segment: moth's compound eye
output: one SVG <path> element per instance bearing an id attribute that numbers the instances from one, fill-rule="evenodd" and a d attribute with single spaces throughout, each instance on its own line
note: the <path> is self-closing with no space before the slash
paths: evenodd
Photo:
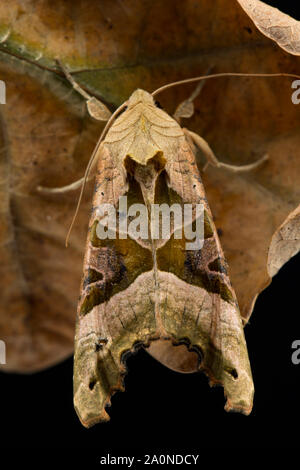
<path id="1" fill-rule="evenodd" d="M 163 109 L 163 108 L 160 103 L 159 101 L 155 100 L 155 103 L 156 107 L 161 108 L 159 109 Z"/>

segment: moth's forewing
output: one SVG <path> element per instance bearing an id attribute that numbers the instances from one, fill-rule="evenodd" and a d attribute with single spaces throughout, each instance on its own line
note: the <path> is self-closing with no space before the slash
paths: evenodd
<path id="1" fill-rule="evenodd" d="M 226 409 L 249 413 L 252 407 L 253 393 L 253 384 L 241 319 L 235 295 L 226 272 L 226 265 L 193 153 L 180 126 L 163 111 L 155 107 L 151 95 L 139 90 L 131 96 L 128 108 L 114 123 L 99 151 L 98 168 L 92 214 L 86 249 L 81 295 L 78 310 L 75 345 L 74 394 L 75 407 L 83 424 L 87 427 L 110 418 L 104 408 L 109 404 L 112 393 L 123 388 L 123 376 L 126 371 L 122 358 L 138 344 L 146 344 L 158 338 L 167 338 L 177 343 L 184 341 L 201 355 L 201 367 L 208 375 L 212 384 L 222 384 L 227 400 Z M 112 203 L 118 210 L 119 196 L 127 196 L 128 207 L 132 204 L 144 204 L 150 209 L 150 203 L 171 205 L 178 204 L 183 208 L 185 204 L 204 204 L 204 243 L 202 248 L 197 250 L 186 250 L 187 237 L 176 239 L 174 223 L 169 237 L 153 240 L 150 235 L 145 239 L 122 238 L 117 228 L 116 239 L 100 239 L 97 235 L 97 226 L 100 220 L 96 210 L 104 203 Z"/>

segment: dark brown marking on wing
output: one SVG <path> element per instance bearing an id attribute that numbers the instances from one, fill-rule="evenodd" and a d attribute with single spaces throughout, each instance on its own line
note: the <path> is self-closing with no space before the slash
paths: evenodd
<path id="1" fill-rule="evenodd" d="M 157 262 L 159 270 L 173 273 L 179 278 L 190 284 L 201 287 L 211 293 L 218 293 L 226 302 L 233 303 L 235 300 L 225 273 L 225 265 L 220 268 L 224 271 L 212 272 L 208 266 L 209 262 L 206 258 L 206 254 L 216 252 L 216 246 L 213 238 L 205 239 L 204 244 L 201 250 L 187 251 L 185 248 L 186 239 L 177 240 L 173 237 L 161 248 L 157 250 Z"/>
<path id="2" fill-rule="evenodd" d="M 80 309 L 80 314 L 85 315 L 95 306 L 107 301 L 118 292 L 126 289 L 140 274 L 153 268 L 153 261 L 151 251 L 142 247 L 135 241 L 129 238 L 123 240 L 119 239 L 111 240 L 101 240 L 97 237 L 96 230 L 98 221 L 95 221 L 90 232 L 90 243 L 89 258 L 87 262 L 88 269 L 84 272 L 82 303 Z"/>

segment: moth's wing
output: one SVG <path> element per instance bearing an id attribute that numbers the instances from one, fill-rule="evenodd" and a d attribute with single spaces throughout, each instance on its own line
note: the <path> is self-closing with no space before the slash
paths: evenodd
<path id="1" fill-rule="evenodd" d="M 238 411 L 248 414 L 252 408 L 254 390 L 251 372 L 241 318 L 235 294 L 228 277 L 225 260 L 205 194 L 194 156 L 186 139 L 180 139 L 180 144 L 176 152 L 172 153 L 172 158 L 167 158 L 166 171 L 166 182 L 162 181 L 164 196 L 168 193 L 169 205 L 180 200 L 184 203 L 200 203 L 204 205 L 204 244 L 200 250 L 186 250 L 186 238 L 174 239 L 174 233 L 168 242 L 157 250 L 157 264 L 159 271 L 160 299 L 160 317 L 166 333 L 177 342 L 186 341 L 189 346 L 201 352 L 201 369 L 205 371 L 210 379 L 210 384 L 222 384 L 227 401 L 225 409 Z"/>
<path id="2" fill-rule="evenodd" d="M 101 240 L 97 235 L 97 227 L 98 223 L 97 208 L 100 204 L 111 202 L 117 207 L 119 197 L 126 194 L 128 198 L 128 205 L 143 202 L 140 189 L 134 181 L 128 184 L 124 170 L 115 163 L 108 148 L 103 146 L 100 154 L 90 227 L 87 241 L 84 265 L 84 272 L 78 309 L 75 343 L 74 374 L 74 405 L 82 424 L 88 427 L 100 421 L 105 421 L 110 419 L 104 408 L 110 404 L 111 395 L 117 390 L 122 390 L 125 370 L 122 359 L 123 355 L 142 342 L 147 344 L 150 338 L 157 337 L 154 309 L 154 284 L 152 271 L 153 265 L 152 253 L 147 244 L 143 246 L 132 239 L 109 239 Z"/>
<path id="3" fill-rule="evenodd" d="M 128 186 L 123 163 L 118 165 L 107 146 L 103 145 L 99 159 L 97 183 L 90 228 L 87 243 L 81 297 L 79 303 L 75 343 L 74 398 L 75 407 L 82 423 L 86 426 L 110 419 L 105 410 L 114 391 L 123 389 L 123 377 L 126 370 L 121 360 L 125 353 L 133 350 L 137 343 L 147 344 L 154 339 L 163 338 L 178 342 L 185 341 L 202 355 L 202 367 L 213 383 L 223 384 L 227 400 L 226 408 L 249 413 L 252 405 L 253 385 L 241 320 L 235 296 L 226 273 L 225 262 L 193 154 L 179 127 L 165 129 L 163 121 L 159 132 L 169 132 L 155 148 L 163 149 L 166 164 L 158 179 L 155 196 L 156 202 L 181 203 L 203 203 L 205 207 L 205 239 L 203 249 L 196 251 L 185 251 L 185 239 L 176 240 L 173 234 L 168 241 L 158 240 L 156 256 L 158 270 L 154 267 L 154 254 L 150 243 L 129 239 L 101 240 L 97 235 L 97 206 L 106 202 L 117 205 L 119 196 L 127 194 L 129 206 L 135 202 L 144 203 L 140 185 L 134 179 Z"/>

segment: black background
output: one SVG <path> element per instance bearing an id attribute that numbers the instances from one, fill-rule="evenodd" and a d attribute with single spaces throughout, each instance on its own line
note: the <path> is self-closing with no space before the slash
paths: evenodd
<path id="1" fill-rule="evenodd" d="M 72 359 L 38 374 L 25 376 L 0 373 L 0 411 L 1 433 L 0 448 L 63 449 L 71 455 L 70 449 L 74 449 L 76 457 L 88 447 L 92 448 L 88 458 L 96 460 L 108 453 L 125 455 L 150 453 L 158 450 L 164 453 L 168 451 L 186 454 L 191 450 L 197 453 L 208 447 L 233 449 L 267 447 L 273 448 L 298 446 L 300 415 L 300 365 L 294 365 L 291 360 L 293 340 L 300 339 L 299 319 L 300 315 L 299 298 L 300 292 L 299 273 L 300 255 L 296 255 L 279 273 L 268 288 L 259 296 L 253 314 L 245 332 L 256 391 L 253 412 L 249 417 L 224 411 L 223 388 L 210 389 L 206 377 L 201 374 L 183 375 L 170 371 L 153 359 L 143 350 L 130 357 L 127 362 L 129 373 L 126 378 L 126 392 L 116 394 L 112 399 L 112 406 L 109 410 L 111 421 L 87 430 L 80 423 L 73 408 L 72 397 Z M 300 20 L 300 11 L 296 11 L 294 2 L 284 2 L 266 1 Z"/>

